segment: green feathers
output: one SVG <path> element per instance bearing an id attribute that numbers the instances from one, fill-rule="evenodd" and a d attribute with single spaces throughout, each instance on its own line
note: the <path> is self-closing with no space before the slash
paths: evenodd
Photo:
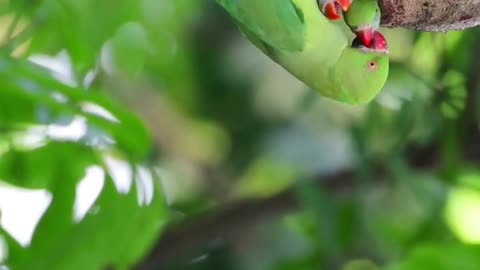
<path id="1" fill-rule="evenodd" d="M 374 49 L 363 47 L 351 47 L 351 39 L 353 35 L 345 31 L 347 25 L 330 22 L 319 9 L 317 0 L 217 0 L 231 15 L 241 30 L 250 41 L 272 59 L 300 80 L 323 96 L 342 102 L 353 104 L 365 104 L 374 98 L 382 88 L 388 75 L 388 58 Z"/>
<path id="2" fill-rule="evenodd" d="M 290 0 L 218 0 L 217 2 L 221 5 L 235 18 L 237 22 L 241 24 L 263 41 L 276 48 L 281 49 L 297 51 L 302 49 L 304 44 L 304 25 L 302 12 L 296 8 Z"/>

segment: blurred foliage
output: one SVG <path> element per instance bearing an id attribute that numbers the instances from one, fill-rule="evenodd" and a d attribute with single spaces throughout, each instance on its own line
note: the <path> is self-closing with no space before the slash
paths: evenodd
<path id="1" fill-rule="evenodd" d="M 288 270 L 333 269 L 353 270 L 480 269 L 480 183 L 478 137 L 479 113 L 478 109 L 480 34 L 477 29 L 444 33 L 418 33 L 403 29 L 382 29 L 389 43 L 392 58 L 389 79 L 380 95 L 369 106 L 348 106 L 318 96 L 261 53 L 241 36 L 228 15 L 212 0 L 102 0 L 0 0 L 0 270 L 131 269 L 147 255 L 167 224 L 174 229 L 187 218 L 202 217 L 238 200 L 267 200 L 291 191 L 298 199 L 300 207 L 288 215 L 272 217 L 254 226 L 236 225 L 241 232 L 233 239 L 213 239 L 215 243 L 197 243 L 197 249 L 170 259 L 173 263 L 161 269 L 211 269 Z M 321 188 L 324 177 L 344 172 L 355 178 L 347 193 L 333 194 Z M 47 203 L 32 226 L 33 236 L 25 232 L 26 221 L 41 204 L 33 198 L 40 191 Z M 245 214 L 240 220 L 254 218 Z"/>

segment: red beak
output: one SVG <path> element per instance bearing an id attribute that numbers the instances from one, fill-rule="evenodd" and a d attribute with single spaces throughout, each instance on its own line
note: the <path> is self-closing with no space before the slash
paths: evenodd
<path id="1" fill-rule="evenodd" d="M 379 32 L 375 31 L 373 35 L 373 37 L 371 41 L 371 46 L 367 47 L 363 43 L 358 36 L 352 42 L 352 48 L 356 48 L 368 53 L 373 52 L 384 54 L 388 54 L 389 52 L 388 45 L 386 40 L 384 36 Z"/>
<path id="2" fill-rule="evenodd" d="M 389 52 L 387 43 L 385 37 L 379 32 L 375 31 L 374 34 L 373 40 L 370 48 L 375 50 L 379 52 L 382 52 L 388 54 Z"/>
<path id="3" fill-rule="evenodd" d="M 337 20 L 341 19 L 342 11 L 347 11 L 351 4 L 351 0 L 331 0 L 325 4 L 322 11 L 329 20 Z"/>
<path id="4" fill-rule="evenodd" d="M 323 12 L 328 19 L 331 20 L 338 20 L 341 18 L 341 14 L 339 9 L 336 7 L 338 7 L 336 3 L 337 2 L 328 2 L 323 8 Z"/>
<path id="5" fill-rule="evenodd" d="M 364 30 L 356 31 L 356 35 L 366 47 L 370 47 L 374 38 L 375 32 L 376 32 L 374 28 L 372 27 L 370 27 Z"/>
<path id="6" fill-rule="evenodd" d="M 336 3 L 340 6 L 343 11 L 347 11 L 348 10 L 350 6 L 352 1 L 350 0 L 336 0 Z"/>

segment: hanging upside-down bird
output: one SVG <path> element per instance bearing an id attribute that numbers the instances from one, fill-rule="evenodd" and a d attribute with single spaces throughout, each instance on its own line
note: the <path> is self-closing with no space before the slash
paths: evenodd
<path id="1" fill-rule="evenodd" d="M 362 104 L 367 103 L 373 99 L 383 87 L 388 76 L 389 62 L 386 52 L 388 51 L 385 39 L 379 32 L 374 31 L 371 36 L 361 34 L 364 29 L 365 16 L 356 14 L 355 9 L 362 9 L 365 5 L 364 1 L 376 1 L 370 0 L 341 1 L 325 0 L 217 0 L 230 14 L 246 37 L 268 56 L 310 87 L 316 90 L 322 95 L 338 101 L 354 104 Z M 329 21 L 331 5 L 334 5 L 337 13 L 339 6 L 349 20 L 351 29 L 356 29 L 357 38 L 351 43 L 351 38 L 338 23 Z M 360 8 L 354 7 L 360 3 Z"/>

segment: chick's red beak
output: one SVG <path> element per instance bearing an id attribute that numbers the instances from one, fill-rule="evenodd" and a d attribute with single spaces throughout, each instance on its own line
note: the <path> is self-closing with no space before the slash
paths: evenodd
<path id="1" fill-rule="evenodd" d="M 364 29 L 356 31 L 355 32 L 356 35 L 360 40 L 366 47 L 370 47 L 374 38 L 376 32 L 374 28 L 373 27 L 369 27 Z"/>
<path id="2" fill-rule="evenodd" d="M 341 17 L 341 12 L 337 7 L 336 3 L 334 2 L 328 2 L 323 8 L 323 12 L 325 15 L 329 20 L 339 20 Z"/>
<path id="3" fill-rule="evenodd" d="M 341 19 L 342 13 L 343 11 L 347 11 L 351 4 L 351 0 L 330 0 L 323 6 L 322 11 L 329 20 L 337 20 Z"/>
<path id="4" fill-rule="evenodd" d="M 337 0 L 334 2 L 340 6 L 343 11 L 347 11 L 349 8 L 351 4 L 352 0 Z"/>

